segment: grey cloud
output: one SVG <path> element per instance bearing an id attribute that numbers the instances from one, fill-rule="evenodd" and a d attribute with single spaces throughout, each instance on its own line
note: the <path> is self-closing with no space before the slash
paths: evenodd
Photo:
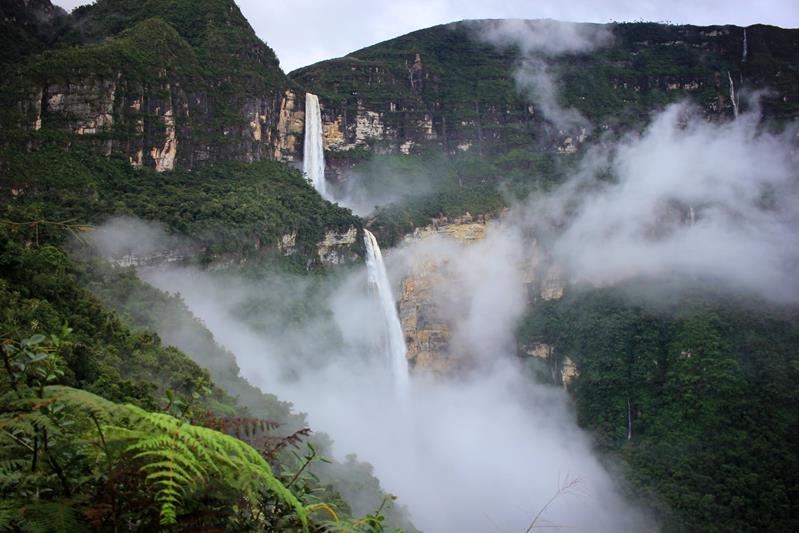
<path id="1" fill-rule="evenodd" d="M 553 56 L 564 54 L 587 52 L 609 44 L 612 40 L 612 33 L 607 26 L 591 24 L 579 24 L 545 19 L 541 20 L 529 20 L 509 19 L 503 20 L 488 21 L 480 26 L 480 36 L 483 40 L 500 47 L 518 47 L 523 56 L 538 54 Z"/>
<path id="2" fill-rule="evenodd" d="M 585 53 L 610 44 L 613 37 L 609 26 L 590 24 L 579 24 L 549 20 L 496 20 L 472 25 L 477 38 L 501 48 L 517 48 L 520 55 L 519 64 L 513 73 L 518 90 L 532 101 L 539 112 L 559 130 L 564 133 L 580 130 L 587 131 L 591 129 L 590 122 L 576 109 L 563 107 L 559 102 L 557 89 L 558 79 L 548 59 L 565 54 Z"/>
<path id="3" fill-rule="evenodd" d="M 437 380 L 419 373 L 404 394 L 397 393 L 378 345 L 382 332 L 363 268 L 330 279 L 322 292 L 302 278 L 265 275 L 260 279 L 179 267 L 140 269 L 140 275 L 158 288 L 179 293 L 192 312 L 210 329 L 216 339 L 235 354 L 242 372 L 252 383 L 307 412 L 311 426 L 334 437 L 334 454 L 341 458 L 352 452 L 372 464 L 385 489 L 399 496 L 399 503 L 406 505 L 417 526 L 427 531 L 523 530 L 567 476 L 580 478 L 580 493 L 558 499 L 543 516 L 547 524 L 567 526 L 576 531 L 638 530 L 648 521 L 621 496 L 620 489 L 592 451 L 589 437 L 577 427 L 564 391 L 535 383 L 514 356 L 513 329 L 524 308 L 518 264 L 525 244 L 519 231 L 494 225 L 484 241 L 467 248 L 452 242 L 426 241 L 411 243 L 386 255 L 387 264 L 395 284 L 405 274 L 409 258 L 429 257 L 448 265 L 448 282 L 441 289 L 445 313 L 454 326 L 453 343 L 476 361 L 476 371 L 455 380 Z M 279 302 L 308 301 L 318 308 L 297 322 L 284 322 Z M 241 314 L 251 299 L 276 302 Z M 130 239 L 141 238 L 146 234 L 137 231 Z"/>
<path id="4" fill-rule="evenodd" d="M 745 114 L 733 122 L 708 123 L 686 104 L 674 105 L 657 116 L 641 136 L 631 136 L 617 145 L 595 147 L 584 159 L 581 171 L 553 196 L 532 201 L 525 211 L 542 227 L 560 227 L 551 246 L 558 261 L 568 269 L 574 279 L 605 286 L 638 276 L 653 277 L 685 276 L 696 279 L 721 280 L 729 287 L 780 301 L 799 301 L 799 179 L 797 168 L 795 128 L 778 135 L 763 130 L 755 113 Z M 608 182 L 608 171 L 615 177 Z"/>

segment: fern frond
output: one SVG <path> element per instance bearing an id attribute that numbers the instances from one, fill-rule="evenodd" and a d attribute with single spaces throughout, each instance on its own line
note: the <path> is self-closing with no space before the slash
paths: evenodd
<path id="1" fill-rule="evenodd" d="M 252 494 L 260 493 L 264 489 L 270 490 L 294 509 L 303 526 L 303 531 L 308 531 L 307 511 L 300 501 L 275 477 L 269 464 L 254 448 L 235 438 L 205 427 L 194 426 L 162 413 L 150 413 L 132 405 L 128 405 L 133 428 L 147 435 L 128 446 L 127 451 L 133 454 L 134 458 L 145 462 L 141 469 L 146 475 L 145 479 L 156 489 L 155 499 L 161 506 L 161 524 L 166 525 L 174 524 L 177 519 L 178 506 L 189 489 L 195 488 L 205 481 L 210 474 L 220 475 L 222 479 L 235 482 Z"/>
<path id="2" fill-rule="evenodd" d="M 21 516 L 20 524 L 23 530 L 38 533 L 52 533 L 73 532 L 78 533 L 89 530 L 87 524 L 82 521 L 80 513 L 73 505 L 71 501 L 67 500 L 33 504 L 21 509 Z"/>
<path id="3" fill-rule="evenodd" d="M 61 403 L 65 404 L 69 407 L 90 416 L 103 423 L 108 423 L 126 413 L 125 407 L 114 403 L 99 396 L 92 394 L 87 391 L 64 386 L 56 386 L 45 387 L 45 397 L 54 399 Z"/>
<path id="4" fill-rule="evenodd" d="M 18 512 L 18 506 L 14 505 L 14 502 L 4 502 L 0 509 L 0 531 L 9 531 L 13 530 L 13 526 L 18 522 L 19 513 Z"/>

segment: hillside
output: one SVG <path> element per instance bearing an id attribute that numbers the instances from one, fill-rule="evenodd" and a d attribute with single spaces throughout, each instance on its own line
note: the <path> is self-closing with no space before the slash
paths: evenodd
<path id="1" fill-rule="evenodd" d="M 278 161 L 277 127 L 283 92 L 290 85 L 270 48 L 258 39 L 233 2 L 98 2 L 68 15 L 45 0 L 38 2 L 2 1 L 4 54 L 0 59 L 0 100 L 0 284 L 3 369 L 0 425 L 3 429 L 0 529 L 49 531 L 112 530 L 136 522 L 138 528 L 175 526 L 189 528 L 296 528 L 325 522 L 330 515 L 307 507 L 320 501 L 344 528 L 351 516 L 350 500 L 412 530 L 399 507 L 391 507 L 369 465 L 350 457 L 345 464 L 330 461 L 331 438 L 308 428 L 305 416 L 243 378 L 236 360 L 175 294 L 166 294 L 140 281 L 132 267 L 173 261 L 205 267 L 213 263 L 228 268 L 324 275 L 332 263 L 359 262 L 361 221 L 347 210 L 324 201 L 296 170 Z M 197 453 L 211 453 L 218 465 L 203 464 L 203 456 L 165 457 L 165 462 L 143 459 L 131 446 L 161 438 L 164 424 L 173 426 Z M 165 475 L 156 464 L 193 469 L 182 474 L 179 497 L 155 479 Z M 141 232 L 123 243 L 112 233 L 97 250 L 100 226 Z M 249 499 L 238 514 L 214 510 L 243 494 Z M 212 471 L 233 457 L 244 458 L 237 471 Z M 265 486 L 242 486 L 239 476 L 247 470 Z M 219 440 L 219 431 L 240 437 L 244 445 Z M 23 463 L 31 475 L 12 473 Z M 270 518 L 251 518 L 268 507 Z M 220 456 L 220 444 L 233 447 Z"/>
<path id="2" fill-rule="evenodd" d="M 694 27 L 650 23 L 564 24 L 552 21 L 478 20 L 427 28 L 285 74 L 271 48 L 258 37 L 233 0 L 101 0 L 67 14 L 46 0 L 0 0 L 0 495 L 0 529 L 15 531 L 207 530 L 212 531 L 416 531 L 411 519 L 465 531 L 525 523 L 547 509 L 554 474 L 558 497 L 569 483 L 551 470 L 566 465 L 591 473 L 601 490 L 553 505 L 554 524 L 574 517 L 576 529 L 692 531 L 795 531 L 797 517 L 799 318 L 790 276 L 778 286 L 776 303 L 704 271 L 668 278 L 669 257 L 651 261 L 659 275 L 591 284 L 557 265 L 555 244 L 592 198 L 608 212 L 591 220 L 578 249 L 601 271 L 598 249 L 620 227 L 659 245 L 725 221 L 739 233 L 691 243 L 700 260 L 728 241 L 766 235 L 729 270 L 761 278 L 759 266 L 797 270 L 788 235 L 795 236 L 795 125 L 799 116 L 799 31 L 760 25 Z M 704 160 L 704 145 L 644 156 L 626 169 L 636 176 L 685 157 L 681 181 L 665 173 L 649 184 L 692 186 L 710 177 L 711 191 L 747 170 L 730 199 L 691 189 L 685 198 L 667 187 L 652 209 L 640 189 L 627 204 L 600 203 L 626 179 L 617 148 L 634 151 L 666 108 L 685 112 L 673 129 L 725 137 Z M 338 204 L 321 196 L 297 168 L 303 153 L 306 91 L 319 94 L 328 183 Z M 398 393 L 381 370 L 384 310 L 400 314 L 413 394 Z M 623 270 L 648 254 L 607 246 Z M 387 256 L 364 250 L 365 227 L 375 232 Z M 552 192 L 566 195 L 560 213 L 546 210 Z M 378 256 L 385 275 L 382 295 L 374 279 Z M 349 453 L 372 453 L 374 467 Z M 400 499 L 396 506 L 375 472 Z M 375 292 L 389 304 L 376 309 Z M 688 255 L 676 244 L 670 256 Z"/>
<path id="3" fill-rule="evenodd" d="M 328 179 L 349 188 L 383 191 L 366 194 L 362 209 L 367 213 L 376 205 L 394 202 L 402 205 L 380 213 L 373 226 L 384 239 L 427 223 L 433 216 L 497 212 L 495 200 L 479 204 L 463 198 L 465 188 L 489 190 L 503 183 L 503 194 L 523 199 L 532 191 L 546 190 L 561 182 L 585 147 L 617 138 L 646 127 L 653 113 L 683 99 L 694 103 L 709 120 L 726 121 L 758 105 L 767 120 L 786 125 L 799 116 L 799 72 L 794 64 L 799 50 L 799 31 L 758 25 L 745 28 L 729 26 L 675 26 L 650 23 L 566 24 L 553 21 L 517 21 L 487 20 L 461 22 L 424 29 L 291 72 L 288 77 L 320 96 L 329 162 Z M 414 173 L 424 175 L 425 167 L 436 166 L 436 178 L 411 188 L 390 177 L 395 166 L 414 165 Z M 413 163 L 393 163 L 413 154 Z"/>
<path id="4" fill-rule="evenodd" d="M 10 53 L 3 69 L 13 74 L 0 87 L 2 98 L 17 104 L 4 107 L 0 122 L 3 126 L 3 142 L 24 146 L 57 133 L 70 133 L 96 145 L 100 150 L 123 152 L 134 166 L 166 170 L 186 168 L 223 161 L 252 161 L 280 157 L 278 130 L 284 91 L 291 85 L 281 70 L 272 49 L 259 40 L 232 0 L 209 0 L 202 3 L 183 1 L 133 3 L 114 0 L 104 0 L 78 9 L 67 17 L 63 15 L 45 42 Z M 27 40 L 35 40 L 37 33 L 31 28 Z M 46 51 L 38 56 L 30 53 L 44 47 Z"/>
<path id="5" fill-rule="evenodd" d="M 744 28 L 729 26 L 671 26 L 649 23 L 627 23 L 608 25 L 577 25 L 577 33 L 607 32 L 607 40 L 587 50 L 551 51 L 543 43 L 522 51 L 518 42 L 492 43 L 489 38 L 504 21 L 463 21 L 425 29 L 359 50 L 341 58 L 325 61 L 293 71 L 288 76 L 322 97 L 329 121 L 345 119 L 338 128 L 345 133 L 345 143 L 328 143 L 333 150 L 353 144 L 352 125 L 363 113 L 377 113 L 383 131 L 356 141 L 396 151 L 410 140 L 419 152 L 429 143 L 449 152 L 474 150 L 483 155 L 498 155 L 519 147 L 533 152 L 566 151 L 563 138 L 575 135 L 568 131 L 552 131 L 552 124 L 513 78 L 522 60 L 540 56 L 554 75 L 561 106 L 578 110 L 595 130 L 622 130 L 641 125 L 652 111 L 684 97 L 695 101 L 709 116 L 732 117 L 729 75 L 740 88 L 773 90 L 762 102 L 766 116 L 788 120 L 799 114 L 798 72 L 792 62 L 799 50 L 799 31 L 758 25 L 747 28 L 747 51 L 744 59 Z M 532 25 L 532 34 L 544 34 L 540 39 L 557 38 L 560 30 L 554 21 L 509 21 Z"/>

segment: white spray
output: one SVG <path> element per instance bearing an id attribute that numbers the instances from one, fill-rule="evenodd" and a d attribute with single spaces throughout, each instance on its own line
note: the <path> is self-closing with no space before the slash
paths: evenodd
<path id="1" fill-rule="evenodd" d="M 368 281 L 378 296 L 385 325 L 385 353 L 392 371 L 395 382 L 399 387 L 404 387 L 408 380 L 408 366 L 406 356 L 406 348 L 403 331 L 398 317 L 395 301 L 392 293 L 379 245 L 374 235 L 364 228 L 364 240 L 366 248 L 366 260 L 368 275 Z"/>
<path id="2" fill-rule="evenodd" d="M 731 76 L 730 72 L 728 70 L 728 78 L 730 86 L 730 97 L 733 107 L 734 117 L 737 118 L 739 113 L 738 107 L 738 103 L 736 97 L 734 83 Z"/>
<path id="3" fill-rule="evenodd" d="M 310 93 L 306 93 L 305 128 L 303 169 L 306 176 L 322 197 L 327 198 L 325 178 L 325 164 L 323 146 L 323 134 L 320 107 L 317 95 Z"/>

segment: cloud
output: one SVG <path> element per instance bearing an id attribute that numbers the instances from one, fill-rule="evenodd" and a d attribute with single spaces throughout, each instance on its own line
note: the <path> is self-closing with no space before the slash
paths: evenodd
<path id="1" fill-rule="evenodd" d="M 340 459 L 353 452 L 372 464 L 385 489 L 397 495 L 418 528 L 431 532 L 505 530 L 523 530 L 567 477 L 580 477 L 579 493 L 558 498 L 543 516 L 547 524 L 568 527 L 576 531 L 638 530 L 648 521 L 622 497 L 620 489 L 592 451 L 589 437 L 576 426 L 567 396 L 558 388 L 536 384 L 515 356 L 514 329 L 524 306 L 521 274 L 516 267 L 521 261 L 525 243 L 519 231 L 492 226 L 486 239 L 470 247 L 437 238 L 408 243 L 385 257 L 395 286 L 415 261 L 432 261 L 445 266 L 447 282 L 438 289 L 446 320 L 453 324 L 453 346 L 473 362 L 473 371 L 452 379 L 436 380 L 421 371 L 401 394 L 380 350 L 383 325 L 373 294 L 368 290 L 364 268 L 327 279 L 323 289 L 308 290 L 308 280 L 266 274 L 259 280 L 186 268 L 142 269 L 144 279 L 163 290 L 179 292 L 190 309 L 208 326 L 217 340 L 235 354 L 244 375 L 254 383 L 307 413 L 311 427 L 329 434 L 335 440 L 334 451 Z M 304 301 L 308 310 L 292 322 L 281 319 L 296 301 Z"/>
<path id="2" fill-rule="evenodd" d="M 585 156 L 579 173 L 551 197 L 534 199 L 526 208 L 527 215 L 539 229 L 549 228 L 550 245 L 556 261 L 566 268 L 573 279 L 601 285 L 614 284 L 634 277 L 667 278 L 679 277 L 721 281 L 731 288 L 778 301 L 799 301 L 799 184 L 794 127 L 778 135 L 759 126 L 759 116 L 750 112 L 731 122 L 715 123 L 704 121 L 696 110 L 685 104 L 675 104 L 656 116 L 642 135 L 631 135 L 617 144 L 597 145 Z"/>
<path id="3" fill-rule="evenodd" d="M 566 54 L 584 53 L 609 44 L 612 40 L 612 33 L 607 26 L 592 24 L 580 24 L 550 20 L 529 20 L 507 19 L 505 20 L 489 20 L 475 25 L 475 30 L 479 30 L 481 39 L 499 47 L 517 47 L 523 56 L 539 55 L 554 56 Z"/>
<path id="4" fill-rule="evenodd" d="M 92 245 L 103 257 L 117 261 L 124 261 L 131 258 L 146 258 L 159 257 L 179 248 L 185 248 L 186 244 L 181 242 L 178 238 L 168 235 L 163 225 L 157 222 L 149 222 L 133 217 L 122 216 L 113 218 L 89 234 L 88 238 Z"/>
<path id="5" fill-rule="evenodd" d="M 590 24 L 579 24 L 549 20 L 496 20 L 470 23 L 476 37 L 499 48 L 517 48 L 520 56 L 519 62 L 513 74 L 519 92 L 528 97 L 542 115 L 563 133 L 580 130 L 587 131 L 591 129 L 591 124 L 577 109 L 562 107 L 559 102 L 557 73 L 553 69 L 549 59 L 566 54 L 586 53 L 611 43 L 613 37 L 609 26 Z"/>

